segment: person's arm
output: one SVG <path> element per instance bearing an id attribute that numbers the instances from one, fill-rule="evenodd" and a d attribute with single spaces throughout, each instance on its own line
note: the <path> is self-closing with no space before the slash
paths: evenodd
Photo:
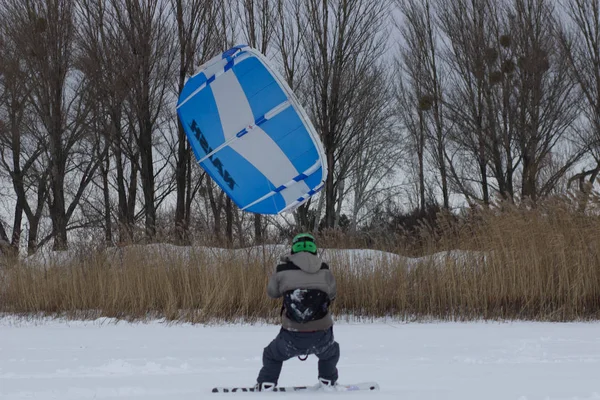
<path id="1" fill-rule="evenodd" d="M 328 270 L 329 274 L 329 283 L 328 281 L 330 294 L 329 296 L 331 301 L 332 301 L 336 298 L 337 292 L 337 287 L 335 278 L 332 272 Z"/>
<path id="2" fill-rule="evenodd" d="M 267 288 L 267 295 L 272 298 L 278 298 L 282 296 L 280 292 L 278 276 L 277 272 L 275 272 L 270 276 Z"/>

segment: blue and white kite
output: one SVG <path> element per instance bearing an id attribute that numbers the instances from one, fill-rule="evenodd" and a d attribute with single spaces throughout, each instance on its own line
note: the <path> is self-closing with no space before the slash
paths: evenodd
<path id="1" fill-rule="evenodd" d="M 273 70 L 260 52 L 246 45 L 240 45 L 230 49 L 203 65 L 198 72 L 187 81 L 180 95 L 177 107 L 178 115 L 198 162 L 211 177 L 242 210 L 262 214 L 276 214 L 295 209 L 323 187 L 327 173 L 327 166 L 322 143 L 304 110 L 285 81 Z"/>

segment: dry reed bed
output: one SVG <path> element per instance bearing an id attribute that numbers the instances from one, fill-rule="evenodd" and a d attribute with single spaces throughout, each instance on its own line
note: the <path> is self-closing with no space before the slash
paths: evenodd
<path id="1" fill-rule="evenodd" d="M 402 319 L 516 319 L 561 321 L 598 319 L 600 315 L 600 218 L 573 213 L 562 206 L 539 211 L 508 210 L 501 213 L 488 211 L 471 220 L 442 233 L 429 248 L 434 251 L 450 248 L 480 250 L 476 252 L 455 252 L 453 256 L 435 256 L 417 261 L 403 257 L 349 254 L 341 252 L 327 252 L 327 259 L 337 278 L 339 295 L 333 306 L 334 314 L 368 317 L 392 316 Z M 82 249 L 75 259 L 43 266 L 21 263 L 4 268 L 0 296 L 0 312 L 23 314 L 60 314 L 79 318 L 104 316 L 131 319 L 158 317 L 191 322 L 276 320 L 281 302 L 268 299 L 265 293 L 266 283 L 282 249 L 275 247 L 262 251 L 212 252 L 205 250 L 167 251 L 162 246 L 132 246 L 108 251 Z M 429 240 L 424 234 L 423 243 Z"/>

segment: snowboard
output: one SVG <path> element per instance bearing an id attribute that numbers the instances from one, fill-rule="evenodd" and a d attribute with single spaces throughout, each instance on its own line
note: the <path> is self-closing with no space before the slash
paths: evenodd
<path id="1" fill-rule="evenodd" d="M 319 384 L 312 386 L 282 386 L 273 388 L 272 392 L 310 392 L 314 391 L 319 392 L 332 392 L 355 391 L 375 391 L 379 390 L 379 385 L 375 382 L 362 382 L 364 383 L 348 384 L 342 384 L 338 383 L 333 389 L 324 389 Z M 212 393 L 228 393 L 251 392 L 259 392 L 253 387 L 216 387 L 212 389 Z"/>

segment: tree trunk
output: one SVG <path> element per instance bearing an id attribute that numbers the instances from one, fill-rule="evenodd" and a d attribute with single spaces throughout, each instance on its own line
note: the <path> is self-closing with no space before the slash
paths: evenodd
<path id="1" fill-rule="evenodd" d="M 227 195 L 226 204 L 226 232 L 227 244 L 228 246 L 232 246 L 233 242 L 233 207 L 231 198 Z"/>
<path id="2" fill-rule="evenodd" d="M 336 197 L 339 201 L 336 202 L 336 209 L 335 214 L 334 227 L 339 227 L 339 222 L 341 217 L 341 213 L 342 203 L 341 199 L 343 199 L 343 192 L 345 188 L 345 180 L 343 179 L 339 179 L 338 182 L 338 189 L 337 191 L 338 193 Z"/>
<path id="3" fill-rule="evenodd" d="M 141 177 L 144 200 L 145 231 L 146 239 L 152 241 L 156 235 L 156 219 L 155 196 L 155 184 L 152 149 L 153 151 L 152 140 L 152 125 L 147 115 L 140 124 L 140 131 L 139 144 L 141 168 Z M 149 114 L 149 110 L 143 112 Z"/>
<path id="4" fill-rule="evenodd" d="M 296 223 L 298 228 L 302 231 L 312 231 L 316 228 L 314 222 L 311 218 L 310 212 L 311 198 L 308 201 L 300 206 L 296 210 Z"/>
<path id="5" fill-rule="evenodd" d="M 11 257 L 17 256 L 19 248 L 14 246 L 13 244 L 9 244 L 8 237 L 2 222 L 0 219 L 0 255 L 4 254 Z M 13 231 L 14 233 L 14 228 Z"/>
<path id="6" fill-rule="evenodd" d="M 209 196 L 209 200 L 214 220 L 214 234 L 217 244 L 220 244 L 221 240 L 221 219 L 222 201 L 223 193 L 221 190 L 219 197 L 215 198 L 213 186 L 212 181 L 208 180 L 207 183 L 207 191 Z"/>
<path id="7" fill-rule="evenodd" d="M 57 126 L 51 134 L 50 141 L 51 160 L 50 183 L 50 189 L 52 194 L 49 209 L 53 227 L 52 230 L 54 238 L 53 250 L 66 250 L 68 245 L 67 236 L 67 222 L 65 210 L 64 182 L 65 170 L 65 161 L 63 155 L 63 150 L 61 141 L 62 137 L 61 127 Z M 57 105 L 60 107 L 60 101 Z M 56 124 L 60 124 L 60 120 Z M 57 119 L 59 114 L 56 114 Z"/>
<path id="8" fill-rule="evenodd" d="M 192 240 L 189 236 L 189 229 L 191 222 L 191 207 L 193 198 L 192 195 L 192 180 L 191 182 L 192 174 L 192 157 L 188 155 L 186 162 L 186 185 L 188 189 L 186 192 L 185 214 L 185 226 L 188 230 L 188 242 Z"/>
<path id="9" fill-rule="evenodd" d="M 479 158 L 479 166 L 481 178 L 481 182 L 483 198 L 483 201 L 486 206 L 490 205 L 489 190 L 487 174 L 487 160 L 485 156 L 485 144 L 482 137 L 480 135 L 479 142 L 480 149 Z"/>
<path id="10" fill-rule="evenodd" d="M 255 243 L 259 244 L 262 243 L 262 216 L 259 214 L 255 214 L 254 217 L 254 231 Z"/>
<path id="11" fill-rule="evenodd" d="M 186 214 L 186 196 L 190 188 L 187 184 L 187 169 L 189 153 L 186 143 L 186 136 L 180 121 L 178 119 L 178 144 L 176 165 L 175 170 L 176 192 L 175 228 L 177 242 L 180 244 L 189 244 L 187 217 Z"/>
<path id="12" fill-rule="evenodd" d="M 424 129 L 423 112 L 419 110 L 419 139 L 417 152 L 418 158 L 418 168 L 419 186 L 420 208 L 421 211 L 424 212 L 426 207 L 425 188 L 424 167 L 425 136 Z"/>
<path id="13" fill-rule="evenodd" d="M 187 242 L 187 230 L 188 228 L 186 214 L 186 189 L 190 191 L 190 187 L 186 185 L 187 159 L 189 155 L 186 144 L 187 138 L 181 122 L 178 117 L 177 122 L 177 132 L 178 138 L 177 153 L 175 171 L 176 193 L 175 228 L 177 242 L 182 244 Z M 188 60 L 185 59 L 188 52 L 188 44 L 185 40 L 184 32 L 185 28 L 183 14 L 183 5 L 180 1 L 176 1 L 176 13 L 179 37 L 179 59 L 180 57 L 178 88 L 178 94 L 182 91 L 184 86 L 187 73 Z"/>
<path id="14" fill-rule="evenodd" d="M 328 169 L 325 186 L 325 228 L 333 228 L 335 223 L 335 204 L 336 194 L 334 184 L 334 152 L 332 148 L 334 146 L 328 146 L 325 151 L 327 159 Z"/>
<path id="15" fill-rule="evenodd" d="M 243 222 L 241 216 L 239 212 L 235 212 L 235 222 L 237 229 L 239 233 L 238 238 L 240 247 L 244 247 L 246 246 L 246 242 L 243 227 Z"/>
<path id="16" fill-rule="evenodd" d="M 37 250 L 38 239 L 39 229 L 39 218 L 34 218 L 29 220 L 29 228 L 27 244 L 27 251 L 28 255 L 34 254 Z"/>
<path id="17" fill-rule="evenodd" d="M 29 229 L 27 243 L 27 249 L 28 255 L 34 254 L 37 250 L 39 230 L 39 224 L 48 194 L 47 186 L 46 185 L 48 177 L 48 173 L 47 171 L 39 177 L 38 182 L 37 205 L 35 213 L 27 212 L 27 214 L 29 225 Z"/>
<path id="18" fill-rule="evenodd" d="M 535 167 L 533 161 L 533 157 L 529 153 L 529 149 L 525 149 L 523 153 L 523 166 L 522 189 L 522 195 L 523 199 L 529 199 L 535 203 L 536 197 L 536 190 Z"/>
<path id="19" fill-rule="evenodd" d="M 105 162 L 104 167 L 101 167 L 102 183 L 103 190 L 104 212 L 104 221 L 105 241 L 107 245 L 111 245 L 113 241 L 111 225 L 111 219 L 110 196 L 110 188 L 108 179 L 108 175 L 110 170 L 110 158 L 107 151 L 105 155 Z"/>
<path id="20" fill-rule="evenodd" d="M 0 221 L 0 244 L 4 245 L 2 246 L 0 246 L 0 249 L 1 251 L 4 247 L 8 247 L 9 243 L 8 237 L 5 229 L 3 224 L 1 220 Z"/>
<path id="21" fill-rule="evenodd" d="M 132 241 L 134 238 L 135 219 L 136 197 L 137 197 L 138 181 L 137 183 L 139 169 L 138 169 L 136 160 L 132 159 L 131 161 L 130 170 L 131 168 L 129 183 L 127 200 L 126 219 L 126 227 L 128 236 Z"/>
<path id="22" fill-rule="evenodd" d="M 23 209 L 22 205 L 17 202 L 15 209 L 13 228 L 13 232 L 11 241 L 11 245 L 14 249 L 18 250 L 20 248 L 22 229 Z"/>
<path id="23" fill-rule="evenodd" d="M 590 171 L 590 177 L 588 182 L 585 182 L 585 177 L 581 178 L 580 190 L 583 195 L 579 205 L 578 209 L 580 213 L 584 213 L 587 207 L 592 191 L 594 184 L 600 173 L 600 164 L 599 162 L 594 170 Z"/>
<path id="24" fill-rule="evenodd" d="M 117 219 L 118 223 L 119 239 L 119 243 L 128 243 L 132 241 L 132 238 L 129 232 L 128 226 L 129 222 L 128 217 L 127 191 L 125 183 L 124 170 L 121 149 L 116 145 L 114 152 L 115 152 L 116 166 L 116 172 L 118 203 Z"/>
<path id="25" fill-rule="evenodd" d="M 449 196 L 448 177 L 444 149 L 444 144 L 440 140 L 438 147 L 438 156 L 440 164 L 439 169 L 440 167 L 440 174 L 442 183 L 443 205 L 444 209 L 449 210 L 450 206 L 449 205 Z"/>

